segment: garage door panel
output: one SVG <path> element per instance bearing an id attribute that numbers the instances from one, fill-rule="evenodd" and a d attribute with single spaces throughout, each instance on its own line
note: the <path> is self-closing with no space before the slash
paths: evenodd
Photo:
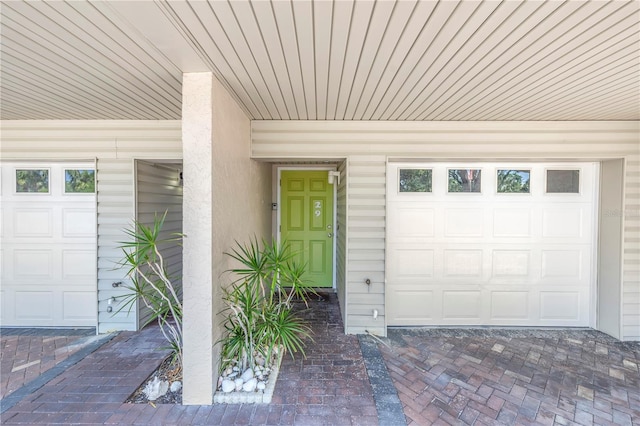
<path id="1" fill-rule="evenodd" d="M 46 237 L 53 238 L 53 211 L 49 208 L 42 208 L 38 209 L 34 208 L 25 209 L 19 208 L 15 208 L 13 214 L 13 236 L 17 238 L 24 237 Z"/>
<path id="2" fill-rule="evenodd" d="M 444 251 L 444 262 L 443 277 L 447 278 L 450 277 L 474 277 L 481 278 L 483 273 L 483 250 L 461 249 L 448 249 Z"/>
<path id="3" fill-rule="evenodd" d="M 76 250 L 62 250 L 62 278 L 70 284 L 73 284 L 73 280 L 91 280 L 96 274 L 96 251 Z"/>
<path id="4" fill-rule="evenodd" d="M 542 250 L 542 256 L 541 275 L 543 279 L 556 279 L 560 278 L 566 282 L 574 283 L 581 280 L 581 275 L 584 269 L 583 262 L 583 251 L 579 249 L 550 249 L 548 250 Z"/>
<path id="5" fill-rule="evenodd" d="M 16 291 L 14 297 L 15 304 L 13 308 L 17 319 L 23 321 L 39 321 L 44 325 L 52 321 L 54 317 L 54 291 Z"/>
<path id="6" fill-rule="evenodd" d="M 422 323 L 433 319 L 434 305 L 434 298 L 433 291 L 427 291 L 419 289 L 409 288 L 404 289 L 391 289 L 393 295 L 390 299 L 391 306 L 388 307 L 389 311 L 394 313 L 394 317 L 391 319 L 394 323 L 406 325 L 413 325 L 417 323 Z"/>
<path id="7" fill-rule="evenodd" d="M 580 305 L 581 293 L 578 291 L 571 292 L 547 291 L 540 291 L 540 319 L 550 321 L 558 320 L 565 321 L 578 321 L 580 318 Z"/>
<path id="8" fill-rule="evenodd" d="M 531 276 L 531 270 L 530 266 L 531 262 L 531 254 L 530 250 L 493 250 L 492 255 L 492 277 L 501 278 L 526 278 Z"/>
<path id="9" fill-rule="evenodd" d="M 480 291 L 471 291 L 467 290 L 455 291 L 447 290 L 442 292 L 442 317 L 446 320 L 470 320 L 473 324 L 481 320 L 482 306 L 482 299 Z"/>
<path id="10" fill-rule="evenodd" d="M 390 248 L 394 253 L 393 257 L 393 262 L 389 265 L 391 273 L 400 280 L 408 278 L 426 278 L 434 276 L 434 250 L 414 246 L 413 247 L 399 248 Z"/>
<path id="11" fill-rule="evenodd" d="M 580 238 L 588 232 L 585 228 L 585 223 L 584 213 L 585 207 L 581 206 L 579 207 L 564 207 L 563 209 L 549 208 L 543 209 L 542 218 L 543 228 L 542 235 L 546 238 Z"/>
<path id="12" fill-rule="evenodd" d="M 490 319 L 501 321 L 508 320 L 512 320 L 516 321 L 529 320 L 530 312 L 530 291 L 491 291 L 490 294 Z"/>
<path id="13" fill-rule="evenodd" d="M 53 164 L 19 163 L 2 163 L 1 179 L 12 184 L 5 186 L 2 196 L 2 207 L 1 226 L 3 231 L 0 261 L 3 294 L 1 318 L 3 326 L 94 326 L 97 313 L 96 304 L 96 234 L 95 193 L 63 194 L 64 184 L 64 168 L 93 169 L 93 163 L 57 163 Z M 49 193 L 16 193 L 15 177 L 16 169 L 49 169 Z"/>
<path id="14" fill-rule="evenodd" d="M 461 208 L 452 208 L 448 209 L 445 209 L 445 214 L 444 237 L 482 237 L 484 234 L 484 213 L 483 209 L 471 208 L 459 209 Z"/>
<path id="15" fill-rule="evenodd" d="M 95 213 L 94 209 L 80 208 L 64 208 L 62 211 L 62 228 L 64 237 L 77 237 L 94 238 L 96 233 L 95 224 Z"/>
<path id="16" fill-rule="evenodd" d="M 30 279 L 51 280 L 54 278 L 54 251 L 51 249 L 46 250 L 22 249 L 17 249 L 13 251 L 13 278 L 17 280 L 25 279 L 30 280 Z"/>
<path id="17" fill-rule="evenodd" d="M 510 208 L 496 208 L 493 212 L 493 237 L 499 237 L 522 238 L 528 238 L 532 236 L 532 214 L 531 209 L 520 208 L 516 209 Z"/>
<path id="18" fill-rule="evenodd" d="M 96 305 L 95 293 L 84 291 L 66 291 L 62 293 L 63 305 L 63 319 L 66 321 L 83 321 L 87 322 L 95 319 Z"/>
<path id="19" fill-rule="evenodd" d="M 449 325 L 590 326 L 594 219 L 594 165 L 583 163 L 578 165 L 477 163 L 472 164 L 416 163 L 389 163 L 386 249 L 387 269 L 386 312 L 389 325 Z M 413 194 L 409 197 L 398 193 L 395 182 L 398 168 L 424 168 L 433 170 L 433 187 L 431 193 Z M 447 169 L 483 169 L 482 192 L 472 194 L 447 192 Z M 581 189 L 579 194 L 546 193 L 546 169 L 580 169 Z M 529 193 L 502 193 L 497 190 L 496 170 L 529 170 L 530 179 Z M 419 229 L 427 211 L 429 226 L 418 233 L 413 231 Z M 426 292 L 431 308 L 425 308 Z"/>
<path id="20" fill-rule="evenodd" d="M 393 222 L 391 231 L 396 238 L 404 239 L 405 238 L 424 238 L 433 237 L 435 233 L 435 212 L 433 208 L 418 207 L 410 207 L 398 206 L 397 215 L 398 220 Z"/>

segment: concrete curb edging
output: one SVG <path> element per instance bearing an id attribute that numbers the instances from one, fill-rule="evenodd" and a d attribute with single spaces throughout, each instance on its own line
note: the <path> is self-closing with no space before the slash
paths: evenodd
<path id="1" fill-rule="evenodd" d="M 253 392 L 249 393 L 245 392 L 236 392 L 224 393 L 221 391 L 216 391 L 214 394 L 214 404 L 240 404 L 238 403 L 250 404 L 254 403 L 259 404 L 267 404 L 271 403 L 283 356 L 283 352 L 280 350 L 275 367 L 270 373 L 266 388 L 263 392 Z"/>
<path id="2" fill-rule="evenodd" d="M 379 424 L 382 426 L 406 426 L 406 420 L 402 406 L 397 391 L 387 370 L 385 362 L 374 338 L 364 335 L 358 335 L 360 345 L 367 372 L 373 391 L 373 395 L 378 415 Z"/>

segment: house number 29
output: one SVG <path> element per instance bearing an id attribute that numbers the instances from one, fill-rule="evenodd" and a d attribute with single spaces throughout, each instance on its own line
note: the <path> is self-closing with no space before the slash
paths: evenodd
<path id="1" fill-rule="evenodd" d="M 315 208 L 314 214 L 316 217 L 320 217 L 321 215 L 321 202 L 319 201 L 314 201 L 314 210 Z"/>

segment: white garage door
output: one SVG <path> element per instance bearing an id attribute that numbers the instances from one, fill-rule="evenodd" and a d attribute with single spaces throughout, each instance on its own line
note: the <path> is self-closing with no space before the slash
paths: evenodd
<path id="1" fill-rule="evenodd" d="M 387 321 L 389 325 L 499 325 L 522 326 L 589 326 L 591 321 L 594 234 L 594 204 L 597 169 L 594 163 L 546 164 L 475 163 L 445 164 L 390 163 L 388 167 L 387 215 Z"/>
<path id="2" fill-rule="evenodd" d="M 96 236 L 95 175 L 93 163 L 59 163 L 49 164 L 1 163 L 1 236 L 2 240 L 1 261 L 1 303 L 2 309 L 1 320 L 3 326 L 95 326 L 97 309 L 96 288 Z"/>

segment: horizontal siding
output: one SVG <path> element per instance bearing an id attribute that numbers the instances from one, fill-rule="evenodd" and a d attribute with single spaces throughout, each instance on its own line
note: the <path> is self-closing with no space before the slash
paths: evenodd
<path id="1" fill-rule="evenodd" d="M 252 157 L 257 158 L 333 158 L 340 156 L 376 154 L 395 157 L 452 158 L 507 158 L 511 157 L 544 158 L 619 158 L 637 149 L 640 123 L 632 121 L 626 122 L 429 122 L 295 121 L 253 121 L 252 126 Z"/>
<path id="2" fill-rule="evenodd" d="M 252 158 L 274 160 L 348 158 L 347 265 L 347 332 L 359 333 L 379 326 L 365 313 L 384 305 L 384 276 L 385 218 L 385 184 L 384 163 L 389 159 L 477 159 L 586 160 L 595 161 L 619 158 L 627 159 L 625 179 L 625 213 L 623 267 L 623 340 L 640 340 L 640 158 L 638 154 L 638 140 L 640 133 L 640 121 L 609 121 L 471 122 L 465 121 L 427 122 L 377 121 L 252 121 Z M 370 288 L 363 283 L 367 277 L 374 283 Z"/>
<path id="3" fill-rule="evenodd" d="M 182 198 L 183 188 L 180 181 L 180 174 L 182 170 L 182 164 L 156 164 L 144 161 L 136 161 L 136 221 L 149 226 L 153 225 L 156 215 L 160 216 L 167 213 L 161 235 L 161 239 L 173 238 L 174 234 L 182 234 Z M 172 281 L 180 296 L 182 292 L 182 245 L 173 243 L 161 246 L 161 252 L 164 257 L 165 266 L 169 276 L 174 278 Z M 151 319 L 152 312 L 142 304 L 138 305 L 138 328 L 143 326 Z"/>
<path id="4" fill-rule="evenodd" d="M 135 312 L 129 315 L 125 312 L 117 313 L 118 304 L 112 313 L 107 312 L 109 298 L 122 296 L 125 290 L 111 286 L 115 282 L 127 283 L 125 270 L 117 265 L 122 258 L 121 243 L 125 238 L 123 230 L 129 226 L 135 214 L 134 181 L 134 158 L 173 159 L 182 159 L 181 128 L 180 121 L 128 121 L 92 120 L 82 121 L 62 120 L 40 121 L 1 121 L 2 143 L 0 147 L 1 157 L 5 160 L 59 160 L 96 159 L 97 169 L 96 178 L 97 182 L 98 300 L 98 332 L 105 332 L 115 330 L 136 330 L 136 317 Z"/>
<path id="5" fill-rule="evenodd" d="M 625 166 L 625 196 L 624 211 L 623 272 L 623 301 L 622 324 L 624 340 L 640 340 L 640 154 L 628 156 Z"/>
<path id="6" fill-rule="evenodd" d="M 133 219 L 134 207 L 133 161 L 129 159 L 120 160 L 110 159 L 99 159 L 97 163 L 98 227 L 98 267 L 99 331 L 104 332 L 113 329 L 135 330 L 137 318 L 135 304 L 130 312 L 126 309 L 119 312 L 123 302 L 122 295 L 127 292 L 123 287 L 131 283 L 126 276 L 126 271 L 118 265 L 123 256 L 120 248 L 121 242 L 126 239 L 123 229 L 127 227 Z M 113 313 L 107 312 L 108 299 L 115 296 L 119 303 L 113 304 Z M 111 286 L 115 282 L 122 282 L 123 286 L 118 288 Z"/>
<path id="7" fill-rule="evenodd" d="M 385 191 L 386 158 L 382 156 L 351 156 L 348 161 L 348 172 L 347 183 L 349 198 L 347 210 L 347 225 L 348 257 L 347 272 L 348 276 L 347 289 L 348 312 L 347 313 L 347 333 L 371 333 L 384 336 L 386 332 L 384 309 L 384 292 L 379 290 L 384 288 L 384 267 L 385 209 L 384 205 Z M 373 309 L 378 309 L 379 315 L 377 319 L 373 319 Z M 368 279 L 372 281 L 370 286 L 364 282 Z"/>

